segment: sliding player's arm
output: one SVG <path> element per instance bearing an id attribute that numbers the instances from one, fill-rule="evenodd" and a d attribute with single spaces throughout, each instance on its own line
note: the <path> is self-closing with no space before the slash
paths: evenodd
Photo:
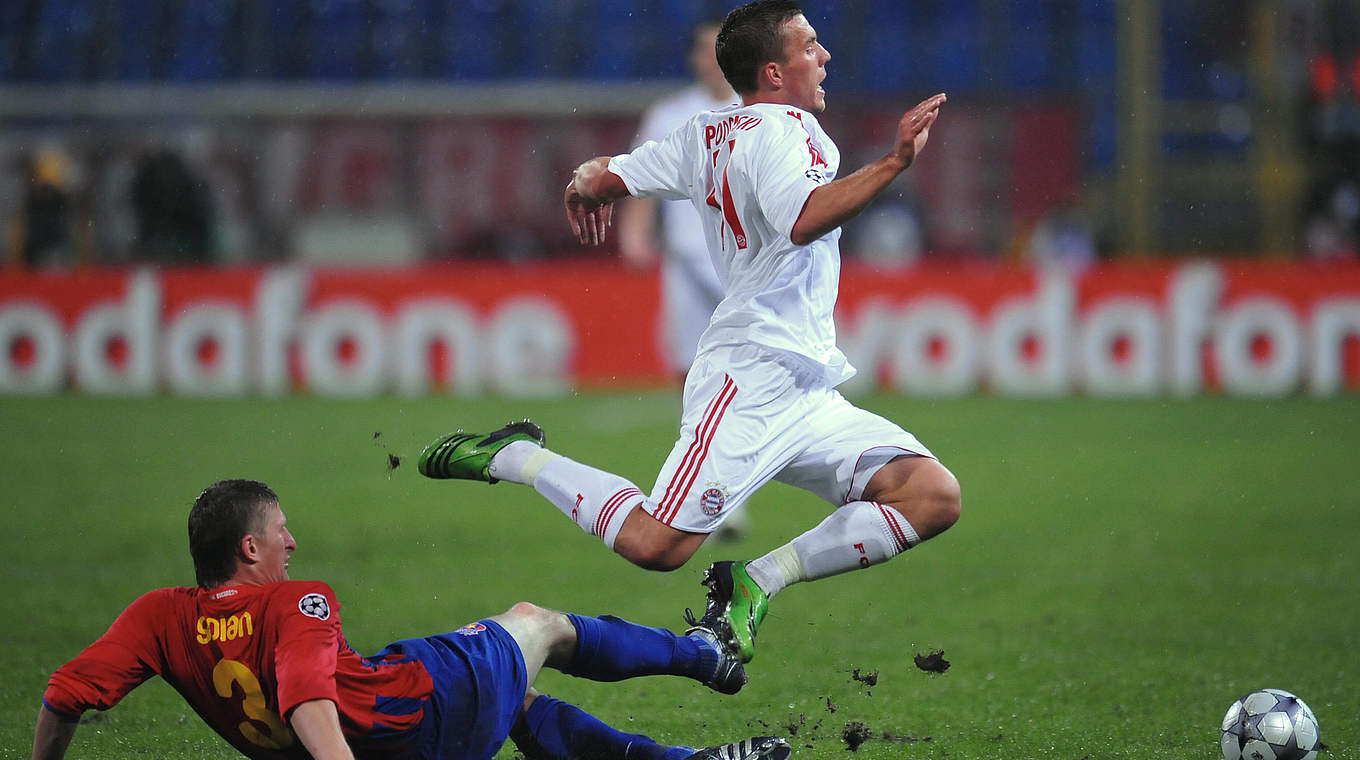
<path id="1" fill-rule="evenodd" d="M 66 750 L 74 735 L 79 724 L 79 718 L 61 715 L 44 705 L 40 710 L 35 730 L 32 756 L 32 760 L 61 760 L 65 755 Z"/>
<path id="2" fill-rule="evenodd" d="M 342 732 L 335 703 L 328 699 L 315 699 L 301 703 L 294 708 L 289 717 L 289 725 L 315 760 L 353 760 L 354 756 Z"/>
<path id="3" fill-rule="evenodd" d="M 900 119 L 893 149 L 884 157 L 847 176 L 817 188 L 809 195 L 789 236 L 796 245 L 805 245 L 825 235 L 854 217 L 899 175 L 911 165 L 929 138 L 929 131 L 946 99 L 945 94 L 938 94 L 912 108 Z"/>

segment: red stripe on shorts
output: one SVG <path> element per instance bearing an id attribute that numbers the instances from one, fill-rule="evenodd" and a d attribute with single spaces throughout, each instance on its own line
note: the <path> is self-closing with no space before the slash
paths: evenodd
<path id="1" fill-rule="evenodd" d="M 718 424 L 726 409 L 735 397 L 737 388 L 730 376 L 725 376 L 724 385 L 711 401 L 699 426 L 696 430 L 695 438 L 667 488 L 655 518 L 668 526 L 676 515 L 687 491 L 691 487 L 708 452 Z"/>
<path id="2" fill-rule="evenodd" d="M 608 499 L 598 515 L 594 528 L 594 534 L 603 539 L 606 533 L 607 529 L 615 514 L 624 503 L 633 496 L 642 497 L 642 493 L 639 489 L 630 487 L 619 491 Z"/>

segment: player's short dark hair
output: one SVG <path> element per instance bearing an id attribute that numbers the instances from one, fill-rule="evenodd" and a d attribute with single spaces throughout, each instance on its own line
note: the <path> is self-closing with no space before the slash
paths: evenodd
<path id="1" fill-rule="evenodd" d="M 756 91 L 758 72 L 765 64 L 772 61 L 784 61 L 783 25 L 789 20 L 803 13 L 799 5 L 791 0 L 756 0 L 733 10 L 727 15 L 719 32 L 716 43 L 717 60 L 725 78 L 737 93 L 745 94 Z"/>
<path id="2" fill-rule="evenodd" d="M 242 538 L 263 528 L 265 508 L 278 502 L 278 497 L 270 487 L 258 481 L 239 479 L 228 479 L 213 483 L 196 498 L 188 518 L 189 545 L 198 585 L 206 589 L 219 585 L 230 579 L 236 568 L 236 550 Z"/>

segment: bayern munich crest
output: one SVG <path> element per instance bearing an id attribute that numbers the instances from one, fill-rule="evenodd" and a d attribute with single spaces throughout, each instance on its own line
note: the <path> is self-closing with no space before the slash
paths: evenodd
<path id="1" fill-rule="evenodd" d="M 713 484 L 709 484 L 713 486 L 704 491 L 700 498 L 700 505 L 701 509 L 705 515 L 712 516 L 716 515 L 722 511 L 725 505 L 727 497 L 725 491 Z"/>
<path id="2" fill-rule="evenodd" d="M 477 623 L 471 623 L 457 629 L 456 633 L 465 636 L 471 636 L 476 635 L 486 630 L 486 626 L 479 622 Z"/>
<path id="3" fill-rule="evenodd" d="M 298 605 L 299 610 L 305 615 L 321 620 L 327 620 L 330 615 L 329 605 L 326 599 L 322 594 L 314 593 L 308 593 L 299 600 Z"/>

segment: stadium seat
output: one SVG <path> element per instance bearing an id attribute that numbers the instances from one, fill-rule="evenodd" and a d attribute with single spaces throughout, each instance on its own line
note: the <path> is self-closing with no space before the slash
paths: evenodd
<path id="1" fill-rule="evenodd" d="M 499 74 L 499 60 L 501 56 L 500 37 L 504 23 L 499 13 L 485 4 L 471 3 L 458 10 L 434 9 L 426 11 L 438 30 L 431 42 L 432 55 L 435 61 L 433 70 L 438 76 L 455 81 L 486 81 Z M 431 4 L 444 5 L 438 0 L 431 0 Z"/>
<path id="2" fill-rule="evenodd" d="M 82 66 L 94 35 L 97 10 L 94 0 L 54 0 L 43 4 L 34 28 L 32 70 L 34 80 L 43 83 L 61 83 L 79 81 L 85 72 Z"/>
<path id="3" fill-rule="evenodd" d="M 370 22 L 371 56 L 368 63 L 367 78 L 379 80 L 406 80 L 418 78 L 424 70 L 423 45 L 428 27 L 426 20 L 419 12 L 424 9 L 414 0 L 376 0 L 370 4 L 371 17 Z"/>
<path id="4" fill-rule="evenodd" d="M 240 48 L 237 25 L 241 11 L 242 0 L 214 0 L 214 2 L 181 9 L 173 24 L 175 31 L 173 38 L 174 56 L 168 78 L 179 82 L 204 83 L 219 82 L 231 74 L 240 74 L 239 62 Z"/>
<path id="5" fill-rule="evenodd" d="M 268 36 L 269 77 L 278 80 L 289 80 L 300 79 L 306 76 L 311 56 L 310 19 L 305 15 L 301 4 L 288 2 L 270 3 L 266 19 L 266 32 Z"/>
<path id="6" fill-rule="evenodd" d="M 307 73 L 311 78 L 325 82 L 354 81 L 360 78 L 360 62 L 366 51 L 366 17 L 362 0 L 315 0 L 311 5 L 314 17 L 309 36 L 311 57 L 307 64 Z"/>
<path id="7" fill-rule="evenodd" d="M 27 61 L 19 59 L 24 56 L 24 41 L 32 37 L 32 33 L 27 27 L 25 9 L 22 3 L 0 3 L 0 81 L 17 81 L 25 72 L 20 69 L 27 69 Z"/>
<path id="8" fill-rule="evenodd" d="M 984 84 L 982 72 L 985 46 L 976 19 L 955 17 L 948 20 L 945 26 L 937 30 L 933 39 L 929 38 L 922 40 L 917 49 L 929 50 L 934 60 L 929 70 L 935 75 L 933 80 L 920 82 L 917 86 L 933 91 L 942 90 L 946 92 L 962 94 L 975 91 Z"/>
<path id="9" fill-rule="evenodd" d="M 1075 51 L 1077 64 L 1074 78 L 1069 84 L 1084 95 L 1086 115 L 1086 158 L 1090 169 L 1105 169 L 1113 166 L 1117 153 L 1117 100 L 1116 74 L 1117 56 L 1115 11 L 1113 5 L 1103 0 L 1084 0 L 1077 14 Z"/>

